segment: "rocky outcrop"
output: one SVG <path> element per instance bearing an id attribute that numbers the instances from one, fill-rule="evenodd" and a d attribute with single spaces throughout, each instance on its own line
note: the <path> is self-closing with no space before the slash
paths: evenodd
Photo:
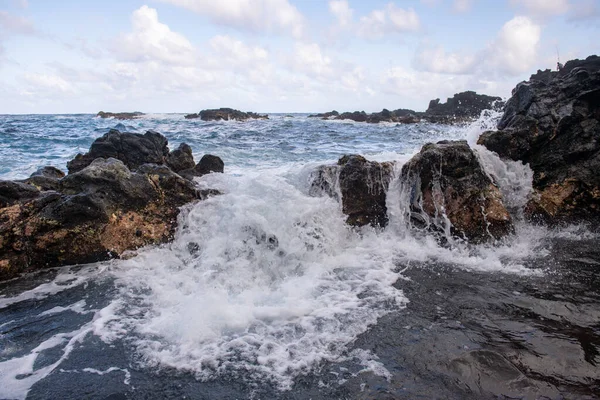
<path id="1" fill-rule="evenodd" d="M 186 204 L 216 193 L 212 190 L 199 191 L 192 182 L 173 171 L 168 165 L 185 165 L 181 160 L 190 161 L 191 151 L 187 145 L 183 145 L 173 152 L 168 154 L 166 137 L 152 132 L 151 137 L 158 143 L 164 143 L 167 156 L 167 162 L 138 164 L 135 160 L 153 159 L 157 153 L 147 154 L 147 147 L 131 146 L 127 154 L 119 153 L 124 159 L 98 157 L 85 166 L 62 177 L 59 170 L 47 168 L 35 173 L 24 182 L 0 181 L 0 279 L 8 279 L 21 272 L 42 268 L 99 261 L 120 256 L 123 252 L 150 244 L 157 244 L 172 240 L 180 207 Z M 49 189 L 30 180 L 41 178 L 53 180 L 53 187 Z M 105 136 L 99 141 L 111 148 L 114 143 Z M 201 164 L 200 172 L 206 172 L 206 162 Z M 119 132 L 122 142 L 124 136 L 133 135 Z M 178 156 L 172 154 L 178 150 L 182 153 Z M 88 154 L 95 154 L 92 146 Z M 129 167 L 126 162 L 130 163 L 135 169 Z M 109 136 L 116 137 L 115 131 Z M 215 156 L 207 156 L 210 161 Z"/>
<path id="2" fill-rule="evenodd" d="M 350 226 L 363 226 L 369 224 L 375 227 L 386 227 L 388 220 L 386 202 L 386 193 L 393 174 L 393 164 L 388 162 L 381 163 L 370 161 L 359 155 L 346 155 L 339 159 L 337 165 L 319 167 L 313 176 L 310 192 L 311 195 L 329 195 L 342 203 L 342 212 L 348 216 L 346 221 Z"/>
<path id="3" fill-rule="evenodd" d="M 97 158 L 115 158 L 121 160 L 128 168 L 133 170 L 146 163 L 164 164 L 169 153 L 167 145 L 168 143 L 167 139 L 159 133 L 154 131 L 149 131 L 144 134 L 130 133 L 123 133 L 113 129 L 93 142 L 88 153 L 84 154 L 78 154 L 74 159 L 67 163 L 67 167 L 70 173 L 78 172 L 90 164 Z"/>
<path id="4" fill-rule="evenodd" d="M 142 117 L 145 113 L 137 112 L 122 112 L 118 113 L 106 112 L 100 111 L 97 115 L 97 117 L 104 118 L 113 118 L 119 120 L 130 120 Z"/>
<path id="5" fill-rule="evenodd" d="M 478 142 L 503 158 L 521 161 L 530 165 L 534 173 L 533 181 L 534 195 L 526 207 L 527 215 L 533 219 L 553 223 L 585 221 L 600 221 L 600 113 L 600 57 L 592 56 L 584 60 L 575 60 L 567 62 L 561 71 L 548 73 L 539 71 L 527 81 L 518 84 L 507 103 L 497 131 L 484 132 Z"/>
<path id="6" fill-rule="evenodd" d="M 339 112 L 335 110 L 332 110 L 334 111 L 323 113 L 313 114 L 308 116 L 308 118 L 313 118 L 330 119 L 339 116 Z"/>
<path id="7" fill-rule="evenodd" d="M 167 156 L 166 160 L 166 164 L 175 172 L 179 172 L 187 169 L 194 168 L 195 164 L 193 156 L 191 147 L 185 143 L 181 143 L 178 148 L 170 152 Z"/>
<path id="8" fill-rule="evenodd" d="M 339 120 L 351 120 L 357 122 L 366 122 L 368 118 L 368 115 L 363 111 L 355 111 L 353 112 L 345 112 L 339 115 L 334 119 Z"/>
<path id="9" fill-rule="evenodd" d="M 207 174 L 212 173 L 210 172 L 223 173 L 224 171 L 224 163 L 220 157 L 208 154 L 203 156 L 199 162 L 192 168 L 180 171 L 179 170 L 179 174 L 187 179 L 191 180 L 195 177 L 200 177 Z"/>
<path id="10" fill-rule="evenodd" d="M 447 99 L 446 103 L 440 103 L 440 99 L 431 100 L 427 109 L 424 114 L 430 122 L 459 122 L 478 118 L 483 110 L 494 108 L 494 103 L 500 102 L 502 98 L 479 94 L 473 91 L 465 91 L 454 95 L 453 97 Z"/>
<path id="11" fill-rule="evenodd" d="M 200 111 L 198 114 L 189 114 L 184 117 L 187 119 L 195 119 L 199 118 L 204 121 L 219 121 L 223 120 L 227 121 L 229 120 L 244 121 L 250 119 L 268 119 L 268 115 L 263 115 L 252 112 L 244 112 L 237 110 L 229 108 L 221 108 L 219 109 L 208 109 Z"/>
<path id="12" fill-rule="evenodd" d="M 419 153 L 403 166 L 401 173 L 402 191 L 408 198 L 408 213 L 410 221 L 415 227 L 440 232 L 445 238 L 449 235 L 475 243 L 499 239 L 512 232 L 513 228 L 511 217 L 503 204 L 500 191 L 484 171 L 476 156 L 465 141 L 442 141 L 435 144 L 430 143 L 424 146 Z"/>

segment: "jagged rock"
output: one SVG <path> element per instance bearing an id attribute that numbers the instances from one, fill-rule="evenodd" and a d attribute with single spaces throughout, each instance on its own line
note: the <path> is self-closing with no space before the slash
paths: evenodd
<path id="1" fill-rule="evenodd" d="M 263 115 L 252 112 L 244 112 L 237 110 L 229 108 L 221 108 L 219 109 L 208 109 L 200 111 L 198 114 L 190 114 L 185 116 L 186 119 L 192 119 L 199 118 L 204 121 L 208 121 L 233 120 L 242 121 L 250 119 L 268 119 L 268 115 Z"/>
<path id="2" fill-rule="evenodd" d="M 478 118 L 483 110 L 491 109 L 494 102 L 501 101 L 501 98 L 478 94 L 472 91 L 467 91 L 455 94 L 452 98 L 448 98 L 446 103 L 440 103 L 440 99 L 431 100 L 425 113 L 426 117 L 434 119 L 443 117 L 447 121 L 463 119 L 471 119 Z M 443 119 L 438 119 L 436 122 Z"/>
<path id="3" fill-rule="evenodd" d="M 542 79 L 536 73 L 530 81 L 519 83 L 507 103 L 497 131 L 484 132 L 478 142 L 506 159 L 519 160 L 530 165 L 534 173 L 533 181 L 534 195 L 526 208 L 527 214 L 530 218 L 552 223 L 587 221 L 600 221 L 600 114 L 600 57 L 591 56 L 584 60 L 575 60 L 567 62 L 562 70 Z"/>
<path id="4" fill-rule="evenodd" d="M 122 112 L 118 113 L 106 112 L 100 111 L 97 115 L 98 117 L 103 118 L 113 118 L 119 120 L 129 120 L 139 118 L 144 115 L 144 113 L 138 112 Z"/>
<path id="5" fill-rule="evenodd" d="M 208 154 L 203 156 L 199 162 L 192 168 L 181 171 L 179 171 L 179 174 L 187 179 L 191 180 L 195 177 L 200 177 L 207 174 L 211 172 L 224 173 L 224 163 L 220 157 Z"/>
<path id="6" fill-rule="evenodd" d="M 20 182 L 35 186 L 37 189 L 45 191 L 50 190 L 57 190 L 59 184 L 59 180 L 65 176 L 64 172 L 54 167 L 50 166 L 46 166 L 39 169 L 33 173 L 32 173 L 30 177 Z"/>
<path id="7" fill-rule="evenodd" d="M 513 231 L 513 227 L 511 217 L 503 204 L 500 191 L 484 171 L 476 156 L 465 141 L 442 141 L 435 144 L 426 144 L 419 153 L 403 166 L 401 174 L 403 190 L 409 197 L 409 213 L 412 224 L 418 227 L 441 232 L 476 243 L 502 238 Z"/>
<path id="8" fill-rule="evenodd" d="M 355 111 L 353 112 L 345 112 L 337 116 L 335 119 L 340 120 L 352 120 L 356 122 L 366 122 L 368 117 L 368 115 L 363 111 Z"/>
<path id="9" fill-rule="evenodd" d="M 41 176 L 47 177 L 49 178 L 60 179 L 64 177 L 65 173 L 61 170 L 55 167 L 51 166 L 46 166 L 40 168 L 30 175 L 30 177 Z"/>
<path id="10" fill-rule="evenodd" d="M 121 160 L 129 169 L 133 170 L 146 163 L 150 163 L 163 164 L 168 154 L 168 141 L 164 136 L 157 132 L 150 130 L 144 134 L 130 133 L 122 133 L 117 130 L 111 129 L 109 132 L 94 141 L 90 148 L 89 152 L 84 155 L 78 154 L 74 159 L 67 163 L 69 173 L 73 173 L 81 170 L 93 162 L 96 158 L 115 158 Z"/>
<path id="11" fill-rule="evenodd" d="M 332 110 L 334 111 L 324 113 L 320 113 L 307 116 L 309 117 L 307 118 L 313 118 L 330 119 L 330 118 L 339 116 L 339 112 L 335 110 Z"/>
<path id="12" fill-rule="evenodd" d="M 5 181 L 0 181 L 0 207 L 5 207 L 13 204 L 19 201 L 28 200 L 37 197 L 41 191 L 34 186 L 23 182 Z"/>
<path id="13" fill-rule="evenodd" d="M 174 171 L 177 172 L 188 169 L 193 168 L 195 165 L 191 147 L 185 143 L 181 143 L 178 148 L 170 152 L 167 157 L 166 162 L 169 167 Z"/>
<path id="14" fill-rule="evenodd" d="M 321 166 L 315 171 L 309 192 L 313 197 L 325 194 L 339 201 L 341 194 L 342 212 L 348 216 L 346 221 L 350 226 L 363 226 L 369 224 L 376 227 L 386 227 L 388 220 L 386 202 L 386 193 L 393 174 L 393 164 L 388 162 L 381 163 L 370 161 L 359 155 L 345 155 L 339 159 L 337 165 L 331 166 Z"/>
<path id="15" fill-rule="evenodd" d="M 126 250 L 150 244 L 162 243 L 171 239 L 174 232 L 179 207 L 200 197 L 192 183 L 178 175 L 165 166 L 145 164 L 136 172 L 131 172 L 120 160 L 99 158 L 81 171 L 71 174 L 61 179 L 59 191 L 37 192 L 37 196 L 27 199 L 23 197 L 10 205 L 0 208 L 0 279 L 6 279 L 29 269 L 101 261 L 121 254 Z"/>

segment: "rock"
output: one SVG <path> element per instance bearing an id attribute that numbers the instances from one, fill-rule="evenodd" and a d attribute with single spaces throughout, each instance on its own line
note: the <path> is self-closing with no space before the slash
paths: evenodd
<path id="1" fill-rule="evenodd" d="M 186 119 L 192 119 L 199 118 L 204 121 L 210 121 L 231 120 L 244 121 L 250 119 L 268 119 L 268 115 L 261 115 L 256 113 L 250 112 L 244 112 L 237 110 L 229 108 L 222 108 L 218 109 L 208 109 L 200 111 L 198 114 L 190 114 L 185 116 Z"/>
<path id="2" fill-rule="evenodd" d="M 366 122 L 368 117 L 366 113 L 363 111 L 355 111 L 353 112 L 345 112 L 339 115 L 334 119 L 339 120 L 352 120 L 356 122 Z"/>
<path id="3" fill-rule="evenodd" d="M 38 176 L 42 176 L 50 178 L 59 179 L 63 178 L 66 174 L 61 170 L 55 167 L 51 166 L 46 166 L 40 168 L 30 175 L 30 177 Z"/>
<path id="4" fill-rule="evenodd" d="M 6 181 L 0 180 L 0 207 L 6 207 L 20 201 L 32 199 L 36 197 L 40 194 L 40 190 L 34 186 L 23 182 Z"/>
<path id="5" fill-rule="evenodd" d="M 375 227 L 386 227 L 388 220 L 386 202 L 386 193 L 393 174 L 393 164 L 388 162 L 381 163 L 370 161 L 359 155 L 345 155 L 339 159 L 337 165 L 319 167 L 313 176 L 313 180 L 309 192 L 312 196 L 328 195 L 339 201 L 341 194 L 342 212 L 348 216 L 346 221 L 350 226 L 363 226 L 369 224 Z"/>
<path id="6" fill-rule="evenodd" d="M 179 207 L 200 197 L 192 182 L 181 177 L 163 165 L 142 165 L 137 172 L 131 172 L 123 162 L 114 158 L 105 159 L 99 158 L 80 171 L 70 174 L 61 180 L 59 190 L 50 192 L 37 192 L 37 197 L 29 198 L 21 197 L 19 202 L 0 208 L 0 279 L 8 279 L 21 272 L 38 268 L 101 261 L 145 245 L 162 243 L 171 239 L 175 229 Z M 36 193 L 30 189 L 30 197 Z"/>
<path id="7" fill-rule="evenodd" d="M 191 147 L 185 143 L 181 143 L 177 149 L 170 152 L 167 157 L 166 162 L 169 167 L 174 171 L 177 172 L 188 169 L 193 168 L 195 165 Z"/>
<path id="8" fill-rule="evenodd" d="M 320 113 L 307 116 L 309 117 L 307 118 L 315 118 L 328 119 L 339 116 L 339 112 L 335 110 L 332 110 L 334 111 L 324 113 Z"/>
<path id="9" fill-rule="evenodd" d="M 526 215 L 532 219 L 549 223 L 576 222 L 600 222 L 600 114 L 600 57 L 591 56 L 584 60 L 575 60 L 567 62 L 562 70 L 541 79 L 539 72 L 528 81 L 519 83 L 507 103 L 497 131 L 484 132 L 478 142 L 503 158 L 520 161 L 529 164 L 534 173 L 533 182 L 534 194 L 526 209 Z"/>
<path id="10" fill-rule="evenodd" d="M 440 103 L 440 99 L 431 100 L 424 116 L 431 122 L 441 123 L 462 122 L 478 118 L 483 110 L 491 109 L 495 102 L 501 101 L 501 98 L 484 95 L 471 91 L 467 91 L 455 94 L 452 98 L 448 98 L 446 103 Z"/>
<path id="11" fill-rule="evenodd" d="M 119 120 L 130 120 L 134 119 L 139 118 L 144 115 L 144 113 L 138 112 L 122 112 L 118 113 L 106 112 L 100 111 L 97 115 L 98 117 L 103 118 L 113 118 Z"/>
<path id="12" fill-rule="evenodd" d="M 187 179 L 191 180 L 195 177 L 200 177 L 207 174 L 211 172 L 224 173 L 224 163 L 220 157 L 208 154 L 203 156 L 199 162 L 192 168 L 181 171 L 179 171 L 179 174 Z"/>
<path id="13" fill-rule="evenodd" d="M 67 163 L 69 173 L 73 173 L 81 170 L 92 163 L 96 158 L 115 158 L 121 160 L 129 169 L 133 170 L 146 163 L 150 163 L 163 164 L 169 154 L 167 145 L 168 143 L 167 139 L 159 133 L 154 131 L 148 131 L 144 134 L 130 133 L 121 133 L 120 131 L 112 129 L 107 133 L 94 141 L 90 148 L 89 152 L 84 155 L 78 154 L 74 159 Z"/>
<path id="14" fill-rule="evenodd" d="M 503 204 L 500 191 L 484 171 L 476 156 L 465 141 L 442 141 L 435 144 L 426 144 L 419 153 L 403 166 L 401 173 L 403 192 L 408 194 L 409 200 L 410 221 L 414 226 L 439 232 L 476 243 L 500 239 L 513 231 L 512 219 Z"/>

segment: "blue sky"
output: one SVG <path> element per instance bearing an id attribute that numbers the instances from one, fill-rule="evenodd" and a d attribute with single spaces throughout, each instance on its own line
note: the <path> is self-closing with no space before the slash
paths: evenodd
<path id="1" fill-rule="evenodd" d="M 506 97 L 513 87 L 539 68 L 555 68 L 558 50 L 562 61 L 598 53 L 597 39 L 600 29 L 600 0 L 408 0 L 382 1 L 328 0 L 106 0 L 99 2 L 68 0 L 0 0 L 0 113 L 94 113 L 98 111 L 196 112 L 204 108 L 227 107 L 264 112 L 309 112 L 335 109 L 374 111 L 399 108 L 425 109 L 432 98 L 445 98 L 465 89 Z"/>

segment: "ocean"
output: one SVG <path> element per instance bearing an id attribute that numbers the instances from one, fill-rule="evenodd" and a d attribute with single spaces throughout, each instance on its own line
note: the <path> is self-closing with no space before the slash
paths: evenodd
<path id="1" fill-rule="evenodd" d="M 166 398 L 207 399 L 426 399 L 502 398 L 595 398 L 600 391 L 600 273 L 600 238 L 583 226 L 543 227 L 525 221 L 519 213 L 531 191 L 532 170 L 518 162 L 505 162 L 475 143 L 480 132 L 494 127 L 499 115 L 485 111 L 477 122 L 462 127 L 431 124 L 369 124 L 308 118 L 306 114 L 272 115 L 266 120 L 208 122 L 184 119 L 180 114 L 153 114 L 134 120 L 99 119 L 93 115 L 0 115 L 0 179 L 24 179 L 41 166 L 52 165 L 66 171 L 66 163 L 109 129 L 141 133 L 151 129 L 166 135 L 172 150 L 184 141 L 192 147 L 197 162 L 204 153 L 223 158 L 226 173 L 197 177 L 197 186 L 221 190 L 222 195 L 182 207 L 174 242 L 132 251 L 120 260 L 50 269 L 0 283 L 0 399 L 137 399 Z M 398 171 L 427 142 L 467 139 L 498 184 L 515 218 L 515 234 L 496 245 L 471 245 L 460 242 L 440 243 L 435 237 L 410 228 L 404 221 Z M 340 204 L 333 198 L 308 194 L 317 166 L 335 163 L 343 154 L 360 154 L 373 161 L 395 161 L 395 176 L 386 195 L 390 224 L 384 229 L 347 227 Z"/>

